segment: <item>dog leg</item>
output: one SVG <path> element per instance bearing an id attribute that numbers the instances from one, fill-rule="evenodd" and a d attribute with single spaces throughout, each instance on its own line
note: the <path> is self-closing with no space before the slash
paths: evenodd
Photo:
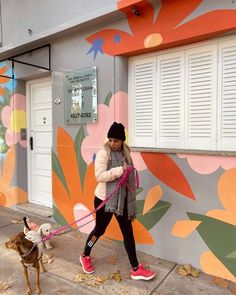
<path id="1" fill-rule="evenodd" d="M 22 263 L 23 267 L 24 274 L 26 285 L 26 293 L 24 294 L 28 295 L 31 295 L 32 293 L 29 280 L 28 271 L 27 267 L 23 264 Z"/>
<path id="2" fill-rule="evenodd" d="M 36 264 L 35 263 L 36 273 L 36 288 L 35 290 L 37 295 L 39 295 L 41 293 L 40 284 L 40 265 L 38 260 Z"/>
<path id="3" fill-rule="evenodd" d="M 39 261 L 40 269 L 41 272 L 46 272 L 46 270 L 42 261 L 42 258 L 41 257 Z"/>
<path id="4" fill-rule="evenodd" d="M 48 240 L 46 240 L 45 242 L 44 240 L 44 244 L 46 248 L 47 250 L 48 248 L 48 250 L 53 248 Z"/>

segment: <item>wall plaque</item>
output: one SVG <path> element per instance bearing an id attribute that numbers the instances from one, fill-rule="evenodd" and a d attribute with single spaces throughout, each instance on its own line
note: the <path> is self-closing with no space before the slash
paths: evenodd
<path id="1" fill-rule="evenodd" d="M 65 123 L 68 124 L 93 123 L 97 123 L 97 71 L 95 66 L 91 68 L 87 68 L 65 73 L 64 76 L 65 103 Z"/>

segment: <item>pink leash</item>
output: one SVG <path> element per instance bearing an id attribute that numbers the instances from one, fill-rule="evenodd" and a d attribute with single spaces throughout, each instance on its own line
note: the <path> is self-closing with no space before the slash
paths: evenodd
<path id="1" fill-rule="evenodd" d="M 135 173 L 136 177 L 135 176 L 136 182 L 136 188 L 140 187 L 139 186 L 139 180 L 137 171 L 134 167 L 130 166 L 127 166 L 127 168 L 119 179 L 119 180 L 115 188 L 98 207 L 88 214 L 77 220 L 72 223 L 66 225 L 56 229 L 57 230 L 52 231 L 49 235 L 45 236 L 42 240 L 43 241 L 49 240 L 52 237 L 63 231 L 68 227 L 70 227 L 79 222 L 85 219 L 96 212 L 97 211 L 102 208 L 121 186 L 126 185 L 128 189 L 132 191 L 133 190 L 128 184 L 128 179 L 130 174 L 134 169 Z M 78 228 L 85 226 L 83 225 L 79 227 Z"/>

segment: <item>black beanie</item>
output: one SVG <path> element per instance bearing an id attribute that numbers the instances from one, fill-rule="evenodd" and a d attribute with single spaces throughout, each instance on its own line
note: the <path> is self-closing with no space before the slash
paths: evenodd
<path id="1" fill-rule="evenodd" d="M 108 132 L 107 137 L 108 138 L 113 138 L 118 139 L 124 141 L 125 141 L 126 138 L 125 133 L 125 127 L 120 123 L 114 122 L 111 126 Z"/>

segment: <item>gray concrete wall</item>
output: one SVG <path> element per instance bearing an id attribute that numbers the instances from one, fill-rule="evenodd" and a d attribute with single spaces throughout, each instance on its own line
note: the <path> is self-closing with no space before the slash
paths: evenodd
<path id="1" fill-rule="evenodd" d="M 88 1 L 84 0 L 44 0 L 40 1 L 34 0 L 1 0 L 2 37 L 2 42 L 3 48 L 13 47 L 17 45 L 27 43 L 31 41 L 56 32 L 61 31 L 108 14 L 115 10 L 116 10 L 116 0 L 92 0 Z"/>

